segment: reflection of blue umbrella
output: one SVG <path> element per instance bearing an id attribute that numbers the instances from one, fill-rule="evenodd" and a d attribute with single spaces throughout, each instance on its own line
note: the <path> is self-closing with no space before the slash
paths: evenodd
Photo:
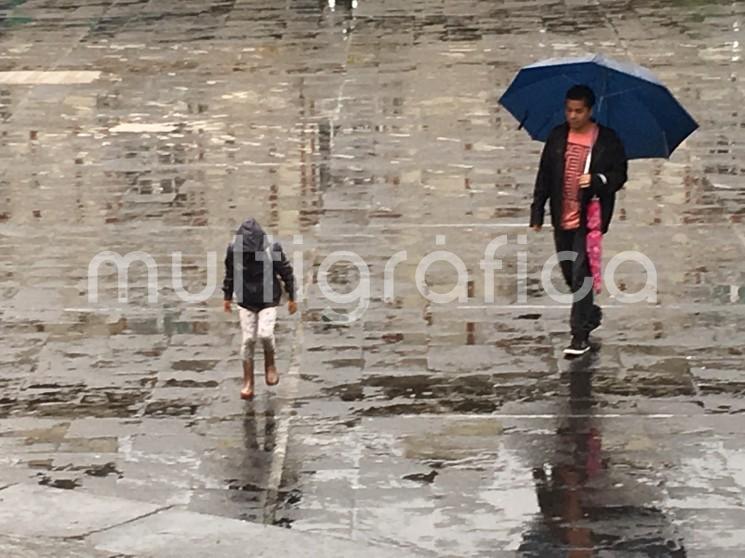
<path id="1" fill-rule="evenodd" d="M 648 70 L 636 65 L 616 62 L 599 55 L 585 57 L 547 60 L 522 68 L 499 101 L 521 124 L 534 139 L 545 141 L 553 127 L 565 121 L 564 102 L 566 92 L 572 85 L 583 84 L 592 88 L 597 98 L 593 113 L 596 121 L 615 130 L 622 141 L 629 159 L 668 157 L 682 141 L 699 126 L 667 89 Z"/>

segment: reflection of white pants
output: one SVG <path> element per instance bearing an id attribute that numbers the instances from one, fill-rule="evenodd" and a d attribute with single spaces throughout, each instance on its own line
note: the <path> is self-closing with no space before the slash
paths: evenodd
<path id="1" fill-rule="evenodd" d="M 257 313 L 239 306 L 238 310 L 242 333 L 241 354 L 241 358 L 246 361 L 252 361 L 254 357 L 255 346 L 257 339 L 262 343 L 265 353 L 275 351 L 275 341 L 274 332 L 277 316 L 277 307 L 271 307 L 263 309 Z"/>

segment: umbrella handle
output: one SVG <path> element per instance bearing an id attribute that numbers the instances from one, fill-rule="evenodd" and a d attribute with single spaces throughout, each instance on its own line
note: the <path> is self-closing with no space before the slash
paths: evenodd
<path id="1" fill-rule="evenodd" d="M 592 156 L 592 152 L 593 150 L 599 134 L 598 124 L 596 124 L 592 140 L 585 163 L 584 174 L 589 174 Z"/>
<path id="2" fill-rule="evenodd" d="M 597 124 L 593 135 L 593 139 L 585 161 L 584 174 L 589 174 L 592 156 L 592 152 L 598 136 L 599 134 L 599 129 Z M 597 198 L 597 196 L 593 196 L 593 198 Z"/>

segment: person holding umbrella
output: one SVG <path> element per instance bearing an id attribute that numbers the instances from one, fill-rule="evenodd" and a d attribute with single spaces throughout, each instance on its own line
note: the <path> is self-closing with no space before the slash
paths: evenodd
<path id="1" fill-rule="evenodd" d="M 542 61 L 522 68 L 499 101 L 520 123 L 534 139 L 546 142 L 540 159 L 531 208 L 530 227 L 537 232 L 543 226 L 546 201 L 550 202 L 551 221 L 563 276 L 572 290 L 573 298 L 570 320 L 572 340 L 564 352 L 569 357 L 581 355 L 589 350 L 589 333 L 600 325 L 602 317 L 600 308 L 594 304 L 593 291 L 600 289 L 601 238 L 608 230 L 612 218 L 616 193 L 627 181 L 627 159 L 669 157 L 679 144 L 699 126 L 669 91 L 651 72 L 639 66 L 615 61 L 600 55 Z"/>
<path id="2" fill-rule="evenodd" d="M 530 226 L 535 231 L 540 231 L 544 221 L 545 203 L 549 201 L 556 248 L 563 276 L 573 294 L 573 302 L 570 316 L 571 342 L 564 352 L 569 356 L 577 356 L 589 351 L 589 333 L 600 325 L 602 317 L 601 308 L 593 303 L 592 275 L 587 254 L 587 207 L 594 197 L 599 198 L 602 211 L 602 233 L 607 232 L 612 216 L 616 193 L 627 181 L 627 161 L 623 145 L 614 131 L 593 121 L 592 112 L 596 96 L 588 86 L 574 85 L 567 91 L 565 101 L 566 123 L 553 129 L 544 147 L 537 175 L 531 209 Z M 593 150 L 597 156 L 590 159 Z"/>

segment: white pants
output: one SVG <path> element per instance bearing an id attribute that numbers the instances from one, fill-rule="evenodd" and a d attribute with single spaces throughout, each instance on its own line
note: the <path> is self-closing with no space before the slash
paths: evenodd
<path id="1" fill-rule="evenodd" d="M 238 309 L 241 328 L 242 332 L 241 357 L 244 361 L 252 361 L 254 357 L 255 347 L 257 339 L 262 343 L 265 353 L 275 351 L 275 341 L 274 332 L 277 316 L 277 307 L 272 307 L 266 308 L 257 313 L 246 309 L 240 306 Z"/>

